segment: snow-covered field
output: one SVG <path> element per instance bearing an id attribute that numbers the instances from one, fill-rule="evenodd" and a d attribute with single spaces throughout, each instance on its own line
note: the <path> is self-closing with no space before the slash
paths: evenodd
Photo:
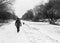
<path id="1" fill-rule="evenodd" d="M 20 29 L 20 31 L 21 32 L 17 33 L 17 30 L 14 23 L 16 22 L 14 21 L 9 24 L 7 24 L 5 25 L 0 27 L 0 43 L 60 43 L 60 26 L 52 25 L 48 24 L 50 23 L 46 23 L 38 22 L 40 23 L 36 22 L 22 21 L 24 20 L 21 21 L 26 23 L 23 25 L 22 26 Z"/>

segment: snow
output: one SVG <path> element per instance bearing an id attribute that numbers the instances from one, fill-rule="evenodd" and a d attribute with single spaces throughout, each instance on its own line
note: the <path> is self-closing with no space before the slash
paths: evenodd
<path id="1" fill-rule="evenodd" d="M 28 24 L 25 24 L 24 28 L 27 28 L 22 30 L 24 30 L 24 32 L 31 43 L 58 43 L 57 39 L 54 39 L 54 37 L 51 37 L 52 35 L 50 34 L 50 35 L 48 35 L 49 34 L 49 31 L 52 31 L 50 28 L 47 28 L 47 26 L 52 28 L 56 26 L 50 25 L 50 24 L 46 24 L 44 23 L 45 25 L 43 25 L 43 23 L 41 23 L 42 25 L 37 25 L 38 23 L 35 22 L 35 24 L 31 24 L 31 22 L 27 23 L 28 21 L 26 23 Z M 48 29 L 50 29 L 48 32 Z M 55 33 L 52 34 L 55 35 Z M 57 35 L 56 38 L 57 38 Z M 29 30 L 27 31 L 27 30 Z M 29 24 L 30 23 L 30 24 Z M 40 24 L 40 23 L 39 23 Z M 46 31 L 47 31 L 47 32 Z M 53 31 L 54 32 L 54 31 Z M 51 33 L 51 32 L 50 33 Z"/>
<path id="2" fill-rule="evenodd" d="M 20 31 L 21 32 L 17 33 L 17 30 L 14 23 L 16 22 L 14 21 L 9 24 L 6 24 L 0 27 L 0 43 L 60 43 L 60 36 L 59 38 L 60 34 L 60 26 L 53 25 L 47 24 L 49 23 L 45 23 L 39 22 L 39 25 L 37 22 L 33 22 L 25 21 L 22 20 L 21 22 L 25 22 L 24 26 L 23 24 L 21 28 L 20 27 Z M 41 24 L 41 25 L 40 26 L 40 24 Z M 45 24 L 45 25 L 44 26 L 44 24 Z"/>

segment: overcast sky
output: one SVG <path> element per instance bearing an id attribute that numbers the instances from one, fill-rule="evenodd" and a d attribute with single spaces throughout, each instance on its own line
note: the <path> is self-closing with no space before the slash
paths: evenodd
<path id="1" fill-rule="evenodd" d="M 28 10 L 31 9 L 37 5 L 41 4 L 43 2 L 44 3 L 48 1 L 46 0 L 16 0 L 13 6 L 14 6 L 15 12 L 16 15 L 21 18 L 24 13 Z"/>

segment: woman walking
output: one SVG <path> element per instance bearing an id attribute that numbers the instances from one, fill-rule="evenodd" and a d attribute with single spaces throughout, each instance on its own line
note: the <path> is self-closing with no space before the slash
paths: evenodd
<path id="1" fill-rule="evenodd" d="M 21 18 L 17 18 L 16 22 L 15 23 L 16 29 L 17 27 L 17 32 L 21 31 L 20 30 L 21 24 L 22 26 L 20 19 Z"/>

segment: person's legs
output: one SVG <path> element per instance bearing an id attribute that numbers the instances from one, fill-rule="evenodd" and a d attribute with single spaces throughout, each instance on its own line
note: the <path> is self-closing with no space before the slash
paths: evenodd
<path id="1" fill-rule="evenodd" d="M 25 24 L 24 21 L 23 24 Z"/>
<path id="2" fill-rule="evenodd" d="M 20 31 L 20 27 L 17 27 L 17 32 L 19 32 Z"/>

